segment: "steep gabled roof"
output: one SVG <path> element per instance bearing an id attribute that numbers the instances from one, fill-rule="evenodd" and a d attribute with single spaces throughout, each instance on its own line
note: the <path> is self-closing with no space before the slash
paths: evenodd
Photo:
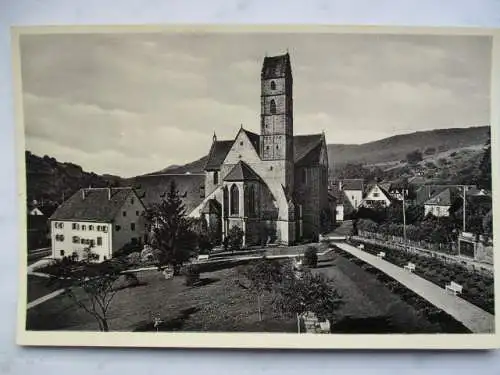
<path id="1" fill-rule="evenodd" d="M 320 145 L 322 141 L 322 134 L 314 134 L 310 135 L 298 135 L 293 137 L 294 153 L 294 162 L 299 165 L 307 158 L 309 162 L 310 159 L 319 160 L 321 149 Z"/>
<path id="2" fill-rule="evenodd" d="M 135 195 L 133 189 L 129 187 L 127 188 L 109 188 L 111 193 L 109 197 L 108 188 L 99 188 L 81 189 L 60 205 L 52 215 L 50 220 L 67 220 L 101 222 L 111 222 L 116 216 L 128 197 Z"/>
<path id="3" fill-rule="evenodd" d="M 344 179 L 346 180 L 342 180 L 342 190 L 356 190 L 363 191 L 364 182 L 363 179 Z"/>
<path id="4" fill-rule="evenodd" d="M 246 134 L 253 146 L 258 155 L 259 153 L 259 149 L 260 149 L 259 145 L 260 141 L 260 137 L 258 134 L 254 133 L 242 128 L 242 131 Z"/>
<path id="5" fill-rule="evenodd" d="M 220 214 L 221 212 L 221 206 L 219 202 L 215 199 L 209 199 L 202 208 L 201 213 L 208 214 Z"/>
<path id="6" fill-rule="evenodd" d="M 429 199 L 425 202 L 425 205 L 432 205 L 447 206 L 451 206 L 452 202 L 452 193 L 450 188 L 447 188 L 443 190 L 434 195 Z"/>
<path id="7" fill-rule="evenodd" d="M 254 172 L 252 168 L 243 161 L 239 161 L 224 178 L 224 181 L 255 181 L 260 180 L 259 176 Z"/>
<path id="8" fill-rule="evenodd" d="M 134 178 L 133 184 L 139 197 L 147 208 L 162 202 L 169 190 L 171 182 L 174 181 L 177 189 L 188 214 L 204 200 L 204 192 L 205 174 L 158 174 L 156 175 L 147 175 Z"/>
<path id="9" fill-rule="evenodd" d="M 261 78 L 267 79 L 271 78 L 275 78 L 284 77 L 288 74 L 291 74 L 291 70 L 290 57 L 288 53 L 287 54 L 269 57 L 265 56 L 261 72 Z"/>
<path id="10" fill-rule="evenodd" d="M 224 140 L 222 141 L 214 141 L 208 155 L 207 161 L 204 170 L 219 170 L 221 165 L 223 162 L 226 156 L 230 150 L 235 140 Z"/>

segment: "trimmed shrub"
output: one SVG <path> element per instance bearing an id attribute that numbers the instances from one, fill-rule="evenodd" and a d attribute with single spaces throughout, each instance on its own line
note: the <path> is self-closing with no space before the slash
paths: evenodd
<path id="1" fill-rule="evenodd" d="M 228 237 L 228 244 L 229 250 L 234 251 L 236 251 L 241 250 L 243 241 L 243 232 L 240 227 L 236 226 L 234 226 L 229 230 Z"/>
<path id="2" fill-rule="evenodd" d="M 317 267 L 318 260 L 317 249 L 314 247 L 310 246 L 308 247 L 307 247 L 305 252 L 303 262 L 304 266 L 308 267 L 313 268 Z"/>
<path id="3" fill-rule="evenodd" d="M 185 281 L 185 285 L 187 286 L 191 286 L 195 285 L 199 282 L 200 278 L 200 270 L 198 266 L 194 264 L 190 264 L 192 265 L 187 266 L 184 271 Z"/>

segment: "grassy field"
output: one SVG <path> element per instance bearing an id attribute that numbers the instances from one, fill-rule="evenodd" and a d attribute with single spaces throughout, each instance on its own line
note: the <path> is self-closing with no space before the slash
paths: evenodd
<path id="1" fill-rule="evenodd" d="M 49 284 L 49 279 L 37 276 L 28 275 L 27 286 L 27 301 L 31 302 L 37 299 L 53 292 L 59 289 L 59 286 L 53 284 Z"/>
<path id="2" fill-rule="evenodd" d="M 159 272 L 153 271 L 142 272 L 138 275 L 142 285 L 121 290 L 117 294 L 111 306 L 109 317 L 110 329 L 116 331 L 153 331 L 152 321 L 154 316 L 159 316 L 163 322 L 159 330 L 207 331 L 268 332 L 296 332 L 296 320 L 279 317 L 272 310 L 269 297 L 264 298 L 263 321 L 258 320 L 256 297 L 240 289 L 236 284 L 236 268 L 230 268 L 202 274 L 203 284 L 194 288 L 185 286 L 183 276 L 166 281 Z M 412 307 L 388 289 L 371 274 L 337 254 L 332 254 L 328 259 L 324 259 L 314 272 L 324 273 L 333 280 L 333 284 L 342 296 L 345 303 L 338 312 L 334 325 L 339 332 L 364 333 L 409 333 L 416 332 L 423 333 L 440 332 L 439 327 L 429 322 Z M 80 309 L 76 308 L 64 297 L 60 296 L 29 310 L 27 317 L 27 329 L 40 330 L 98 330 L 98 325 L 93 318 Z"/>

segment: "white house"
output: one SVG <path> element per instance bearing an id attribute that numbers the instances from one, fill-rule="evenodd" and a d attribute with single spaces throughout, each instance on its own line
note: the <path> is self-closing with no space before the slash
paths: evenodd
<path id="1" fill-rule="evenodd" d="M 29 212 L 29 215 L 32 216 L 44 216 L 43 212 L 37 207 L 32 208 Z"/>
<path id="2" fill-rule="evenodd" d="M 347 201 L 346 203 L 349 203 L 350 209 L 356 210 L 362 202 L 363 198 L 363 192 L 364 188 L 362 179 L 345 179 L 339 182 L 339 190 L 344 192 L 344 196 Z"/>
<path id="3" fill-rule="evenodd" d="M 368 190 L 365 197 L 359 206 L 368 207 L 373 207 L 378 206 L 389 207 L 395 199 L 379 184 L 373 184 Z"/>
<path id="4" fill-rule="evenodd" d="M 429 199 L 424 203 L 424 214 L 426 215 L 431 214 L 436 217 L 448 217 L 450 214 L 450 209 L 454 200 L 456 199 L 456 189 L 450 188 L 446 188 L 441 190 L 436 193 Z"/>
<path id="5" fill-rule="evenodd" d="M 128 243 L 142 243 L 145 233 L 145 222 L 142 214 L 145 209 L 143 204 L 132 188 L 89 188 L 80 190 L 69 199 L 61 204 L 50 218 L 50 222 L 53 258 L 61 258 L 75 254 L 81 259 L 84 254 L 85 249 L 91 245 L 97 261 L 102 261 L 112 258 L 114 253 Z"/>

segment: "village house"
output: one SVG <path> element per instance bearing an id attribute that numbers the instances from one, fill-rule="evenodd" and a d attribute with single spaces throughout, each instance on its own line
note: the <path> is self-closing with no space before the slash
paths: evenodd
<path id="1" fill-rule="evenodd" d="M 397 201 L 387 190 L 388 187 L 378 183 L 375 183 L 369 187 L 364 198 L 361 203 L 360 206 L 368 208 L 388 207 L 396 201 Z"/>
<path id="2" fill-rule="evenodd" d="M 140 244 L 144 241 L 145 229 L 145 223 L 142 215 L 145 209 L 143 204 L 132 188 L 87 188 L 81 189 L 57 208 L 50 218 L 52 249 L 52 258 L 59 258 L 75 256 L 81 259 L 85 254 L 85 250 L 90 247 L 96 261 L 102 261 L 112 258 L 115 252 L 119 250 L 126 244 Z"/>
<path id="3" fill-rule="evenodd" d="M 326 221 L 331 222 L 328 195 L 328 158 L 325 138 L 325 134 L 294 135 L 293 126 L 294 115 L 293 108 L 293 81 L 290 57 L 288 53 L 280 56 L 265 57 L 261 72 L 261 93 L 260 134 L 253 133 L 241 126 L 233 140 L 220 140 L 214 135 L 205 167 L 205 199 L 190 213 L 191 217 L 209 216 L 208 222 L 220 229 L 221 236 L 225 237 L 233 226 L 238 226 L 244 233 L 244 245 L 269 243 L 292 244 L 301 239 L 317 240 L 321 232 Z"/>

